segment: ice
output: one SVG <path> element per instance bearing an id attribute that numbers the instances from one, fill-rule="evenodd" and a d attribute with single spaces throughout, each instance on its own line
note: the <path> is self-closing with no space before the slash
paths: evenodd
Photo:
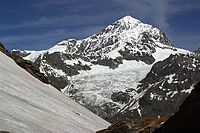
<path id="1" fill-rule="evenodd" d="M 65 88 L 65 92 L 67 95 L 71 95 L 68 93 L 70 90 L 76 90 L 79 92 L 76 94 L 83 96 L 83 98 L 87 104 L 94 105 L 100 105 L 104 103 L 105 102 L 113 102 L 111 99 L 111 95 L 116 92 L 125 92 L 130 89 L 135 91 L 131 92 L 131 96 L 132 94 L 134 96 L 138 94 L 135 92 L 137 89 L 137 84 L 138 86 L 140 80 L 144 78 L 151 68 L 152 67 L 148 65 L 141 61 L 129 61 L 123 60 L 123 64 L 119 65 L 119 67 L 113 70 L 106 66 L 95 65 L 91 66 L 91 70 L 89 71 L 81 71 L 80 75 L 73 76 L 70 80 L 71 84 L 73 84 L 73 88 L 67 87 Z M 124 104 L 120 104 L 116 103 L 117 104 L 122 108 Z M 92 97 L 97 97 L 93 100 Z M 93 101 L 92 103 L 90 102 Z"/>

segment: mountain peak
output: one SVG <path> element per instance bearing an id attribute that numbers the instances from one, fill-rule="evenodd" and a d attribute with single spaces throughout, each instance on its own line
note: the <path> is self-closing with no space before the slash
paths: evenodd
<path id="1" fill-rule="evenodd" d="M 115 27 L 121 27 L 123 30 L 125 27 L 126 30 L 131 29 L 135 27 L 139 24 L 141 23 L 141 21 L 130 16 L 126 16 L 113 23 L 114 26 L 115 24 Z"/>
<path id="2" fill-rule="evenodd" d="M 141 21 L 130 16 L 126 16 L 116 21 L 104 29 L 103 30 L 104 33 L 110 32 L 113 33 L 115 32 L 116 34 L 117 32 L 120 33 L 124 31 L 131 31 L 129 30 L 136 31 L 137 29 L 140 30 L 146 30 L 143 28 L 141 28 L 145 26 L 142 26 L 146 24 L 141 23 Z M 137 27 L 140 25 L 140 26 L 138 29 Z"/>
<path id="3" fill-rule="evenodd" d="M 131 23 L 135 23 L 140 22 L 138 19 L 134 18 L 131 16 L 128 15 L 119 20 L 121 22 Z"/>
<path id="4" fill-rule="evenodd" d="M 134 18 L 130 16 L 126 16 L 109 25 L 100 32 L 89 37 L 81 40 L 70 39 L 62 41 L 53 47 L 46 51 L 50 53 L 58 52 L 62 52 L 74 55 L 75 54 L 86 57 L 90 60 L 95 61 L 108 57 L 114 59 L 123 56 L 123 58 L 130 60 L 130 58 L 134 59 L 134 56 L 144 56 L 146 55 L 151 56 L 157 50 L 155 49 L 158 45 L 161 48 L 172 47 L 171 42 L 167 38 L 159 29 L 147 24 L 142 23 L 141 21 Z M 27 59 L 31 57 L 30 61 L 38 58 L 40 54 L 46 53 L 42 51 L 35 54 L 31 54 L 25 58 Z M 145 63 L 153 63 L 153 57 L 152 60 L 147 59 L 143 60 Z M 130 54 L 125 56 L 122 52 Z M 32 55 L 35 57 L 33 59 Z"/>

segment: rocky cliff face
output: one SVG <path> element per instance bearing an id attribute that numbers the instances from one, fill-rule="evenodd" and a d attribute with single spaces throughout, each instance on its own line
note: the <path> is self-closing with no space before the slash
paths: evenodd
<path id="1" fill-rule="evenodd" d="M 180 132 L 199 132 L 200 130 L 199 124 L 200 124 L 199 114 L 200 110 L 200 82 L 197 83 L 199 84 L 196 84 L 194 88 L 195 88 L 191 93 L 186 99 L 180 107 L 178 112 L 173 116 L 160 128 L 155 131 L 155 133 L 159 133 Z"/>
<path id="2" fill-rule="evenodd" d="M 195 53 L 195 54 L 200 57 L 200 48 L 199 48 L 193 52 Z"/>
<path id="3" fill-rule="evenodd" d="M 199 121 L 200 101 L 200 82 L 199 82 L 193 87 L 195 88 L 179 108 L 178 112 L 173 115 L 168 115 L 157 119 L 153 118 L 135 119 L 123 119 L 116 122 L 110 126 L 106 129 L 96 132 L 99 133 L 153 133 L 175 133 L 182 132 L 180 133 L 187 132 L 198 132 L 200 128 L 199 127 L 200 119 Z"/>
<path id="4" fill-rule="evenodd" d="M 127 16 L 119 20 L 108 26 L 99 33 L 85 39 L 81 40 L 70 39 L 59 43 L 47 50 L 39 51 L 19 51 L 13 50 L 12 53 L 20 55 L 25 59 L 31 60 L 38 69 L 47 76 L 51 84 L 61 89 L 62 92 L 94 112 L 103 118 L 110 121 L 114 121 L 119 118 L 128 117 L 132 118 L 155 117 L 163 116 L 176 111 L 181 103 L 189 94 L 194 84 L 200 80 L 197 75 L 199 74 L 199 56 L 186 50 L 175 48 L 167 38 L 165 34 L 155 27 L 151 26 L 129 16 Z M 182 89 L 183 86 L 185 90 Z"/>
<path id="5" fill-rule="evenodd" d="M 142 93 L 142 96 L 138 100 L 134 99 L 127 104 L 123 109 L 110 118 L 110 119 L 114 121 L 121 118 L 126 117 L 138 118 L 143 117 L 157 117 L 166 115 L 177 111 L 179 107 L 192 90 L 194 85 L 200 80 L 199 73 L 200 75 L 200 59 L 194 55 L 175 54 L 177 55 L 171 55 L 166 59 L 162 61 L 155 63 L 151 69 L 151 70 L 143 80 L 141 80 L 138 86 L 138 93 Z M 137 108 L 133 109 L 132 108 L 133 105 L 138 106 Z"/>
<path id="6" fill-rule="evenodd" d="M 162 126 L 172 115 L 171 114 L 160 118 L 152 118 L 136 119 L 128 119 L 128 118 L 120 120 L 116 122 L 110 126 L 106 129 L 96 132 L 97 133 L 151 133 L 156 129 Z"/>

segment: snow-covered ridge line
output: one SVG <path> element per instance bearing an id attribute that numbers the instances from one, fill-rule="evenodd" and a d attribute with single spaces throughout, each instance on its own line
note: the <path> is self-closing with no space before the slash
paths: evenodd
<path id="1" fill-rule="evenodd" d="M 157 47 L 158 46 L 162 48 L 168 48 L 175 49 L 171 44 L 165 45 L 159 43 L 161 38 L 164 37 L 160 30 L 156 28 L 151 25 L 145 24 L 138 20 L 130 16 L 125 16 L 125 17 L 119 20 L 108 26 L 104 29 L 98 34 L 95 34 L 90 37 L 81 40 L 71 39 L 66 40 L 62 41 L 51 48 L 46 50 L 38 51 L 31 51 L 25 50 L 21 52 L 31 53 L 27 56 L 23 58 L 34 62 L 39 56 L 43 56 L 44 54 L 48 52 L 48 53 L 61 52 L 69 54 L 76 54 L 80 55 L 81 54 L 85 56 L 100 56 L 104 57 L 106 56 L 113 59 L 119 56 L 120 56 L 119 51 L 124 49 L 125 48 L 127 43 L 132 43 L 134 44 L 132 49 L 134 49 L 133 53 L 137 53 L 138 51 L 141 55 L 141 42 L 142 38 L 146 36 L 146 32 L 156 44 L 152 44 L 149 46 L 153 47 Z M 151 54 L 150 48 L 144 51 L 145 53 Z"/>

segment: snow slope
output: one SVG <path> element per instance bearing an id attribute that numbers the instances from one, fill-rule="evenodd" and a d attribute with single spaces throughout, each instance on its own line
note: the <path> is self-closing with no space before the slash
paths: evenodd
<path id="1" fill-rule="evenodd" d="M 51 86 L 44 84 L 32 76 L 24 70 L 14 63 L 15 62 L 5 55 L 0 52 L 0 131 L 6 131 L 22 133 L 35 132 L 33 133 L 43 132 L 43 133 L 47 132 L 62 133 L 62 132 L 69 133 L 91 133 L 109 126 L 109 123 L 94 114 L 85 108 L 76 103 L 72 100 L 61 93 Z"/>

